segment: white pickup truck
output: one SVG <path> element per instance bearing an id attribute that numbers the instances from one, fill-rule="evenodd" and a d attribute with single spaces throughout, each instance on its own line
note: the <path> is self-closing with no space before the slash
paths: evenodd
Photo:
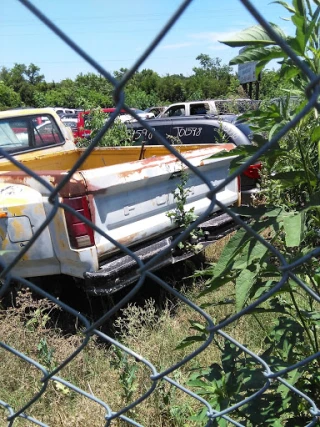
<path id="1" fill-rule="evenodd" d="M 44 282 L 57 283 L 56 277 L 62 275 L 72 276 L 90 295 L 103 295 L 113 293 L 137 279 L 137 263 L 129 255 L 122 252 L 115 242 L 126 246 L 143 261 L 149 260 L 161 250 L 170 246 L 173 238 L 181 231 L 173 217 L 167 214 L 176 209 L 174 193 L 181 181 L 182 169 L 189 175 L 185 187 L 187 198 L 184 208 L 186 212 L 192 210 L 197 215 L 204 213 L 210 204 L 207 185 L 192 171 L 183 167 L 180 161 L 163 146 L 98 148 L 94 150 L 58 193 L 59 206 L 51 221 L 25 253 L 20 254 L 50 215 L 54 206 L 49 201 L 51 193 L 64 179 L 67 173 L 85 151 L 74 146 L 71 131 L 66 129 L 52 109 L 29 109 L 0 112 L 0 254 L 0 273 L 19 255 L 20 259 L 13 269 L 13 274 L 26 278 L 45 278 Z M 208 158 L 215 152 L 234 149 L 234 144 L 223 144 L 218 146 L 181 146 L 177 148 L 191 164 L 197 167 L 214 186 L 221 184 L 228 175 L 230 158 Z M 201 238 L 203 245 L 217 238 L 224 225 L 227 229 L 232 220 L 215 205 L 203 226 L 204 234 Z M 217 199 L 228 206 L 238 203 L 238 182 L 235 180 L 223 186 L 217 194 Z M 152 267 L 156 269 L 187 257 L 190 253 L 172 250 Z M 19 164 L 36 173 L 41 181 L 18 168 Z M 5 157 L 8 152 L 18 164 L 14 164 Z M 94 231 L 86 221 L 99 228 Z M 76 212 L 82 214 L 81 218 L 75 216 Z"/>
<path id="2" fill-rule="evenodd" d="M 209 115 L 220 115 L 231 114 L 238 115 L 250 110 L 257 109 L 259 105 L 260 101 L 248 99 L 214 99 L 198 101 L 194 101 L 182 102 L 169 105 L 166 109 L 157 116 L 158 118 L 163 117 L 190 116 Z"/>

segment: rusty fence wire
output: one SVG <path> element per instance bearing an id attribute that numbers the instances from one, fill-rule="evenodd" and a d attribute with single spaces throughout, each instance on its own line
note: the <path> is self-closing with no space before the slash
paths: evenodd
<path id="1" fill-rule="evenodd" d="M 59 192 L 95 148 L 101 137 L 108 131 L 122 108 L 131 113 L 139 122 L 141 120 L 125 105 L 123 91 L 127 83 L 164 37 L 180 18 L 193 0 L 182 1 L 179 7 L 149 46 L 119 82 L 75 42 L 70 38 L 28 0 L 19 0 L 21 7 L 25 7 L 94 68 L 99 74 L 107 79 L 114 87 L 114 99 L 116 103 L 116 110 L 90 144 L 59 185 L 53 188 L 34 172 L 16 161 L 12 156 L 2 153 L 22 170 L 31 176 L 50 191 L 51 213 L 35 235 L 10 265 L 5 265 L 1 262 L 3 283 L 0 292 L 0 296 L 6 293 L 13 280 L 38 294 L 49 299 L 63 310 L 73 316 L 83 328 L 83 340 L 80 346 L 61 363 L 50 371 L 42 365 L 4 342 L 0 341 L 2 349 L 28 363 L 42 375 L 38 392 L 28 401 L 16 409 L 2 399 L 2 384 L 0 390 L 0 405 L 7 414 L 8 425 L 12 425 L 18 420 L 25 419 L 31 424 L 43 426 L 48 425 L 28 414 L 30 410 L 44 394 L 50 382 L 58 383 L 62 386 L 101 406 L 104 412 L 104 425 L 111 425 L 113 420 L 120 419 L 127 424 L 137 426 L 144 425 L 135 421 L 133 409 L 138 410 L 140 404 L 150 396 L 161 382 L 166 382 L 191 398 L 198 402 L 198 406 L 205 409 L 209 426 L 215 420 L 224 419 L 228 425 L 242 426 L 233 416 L 235 410 L 242 407 L 268 391 L 275 380 L 307 403 L 309 407 L 308 426 L 317 425 L 320 415 L 320 411 L 312 397 L 307 394 L 306 390 L 300 389 L 285 379 L 285 375 L 297 368 L 307 367 L 309 363 L 319 357 L 319 351 L 294 365 L 279 371 L 270 366 L 257 354 L 253 352 L 224 331 L 225 327 L 233 323 L 255 307 L 260 305 L 278 291 L 289 278 L 307 292 L 315 301 L 320 302 L 319 296 L 295 274 L 294 269 L 297 265 L 288 263 L 283 255 L 230 209 L 215 199 L 215 194 L 220 188 L 213 188 L 210 182 L 163 138 L 162 143 L 208 185 L 211 205 L 218 204 L 221 210 L 232 217 L 235 222 L 257 239 L 273 254 L 281 266 L 282 278 L 269 292 L 265 293 L 253 303 L 218 324 L 200 308 L 181 294 L 152 271 L 152 266 L 165 252 L 158 253 L 151 261 L 143 262 L 125 246 L 118 242 L 113 242 L 110 237 L 94 226 L 95 231 L 100 233 L 137 262 L 139 269 L 139 279 L 123 298 L 96 321 L 89 321 L 85 316 L 29 281 L 15 276 L 12 272 L 13 267 L 36 241 L 40 234 L 53 219 L 59 208 L 63 208 L 72 212 L 71 208 L 59 201 Z M 161 370 L 142 355 L 136 353 L 100 330 L 100 326 L 129 302 L 142 286 L 146 279 L 150 279 L 158 286 L 166 290 L 192 309 L 198 317 L 201 316 L 207 325 L 208 338 L 199 347 L 177 363 L 165 370 Z M 103 401 L 60 376 L 62 370 L 87 346 L 94 336 L 103 341 L 112 344 L 126 354 L 142 364 L 149 373 L 150 387 L 134 401 L 116 412 L 107 401 Z M 262 372 L 265 384 L 255 393 L 241 396 L 237 403 L 223 410 L 212 405 L 209 401 L 178 382 L 173 374 L 181 367 L 208 348 L 217 335 L 243 352 L 255 362 L 257 371 Z M 300 70 L 309 80 L 308 102 L 304 109 L 286 126 L 235 172 L 227 178 L 221 186 L 231 181 L 270 148 L 276 145 L 279 140 L 313 108 L 319 109 L 318 99 L 319 95 L 319 79 L 293 52 L 290 48 L 275 32 L 248 0 L 239 0 L 275 41 L 287 54 Z M 179 237 L 180 241 L 192 231 L 197 225 L 206 220 L 206 216 L 202 216 Z M 306 254 L 298 260 L 299 265 L 320 254 L 320 249 L 315 249 L 312 253 Z M 178 242 L 177 238 L 166 251 L 167 254 Z M 153 129 L 146 124 L 147 129 L 154 133 Z"/>

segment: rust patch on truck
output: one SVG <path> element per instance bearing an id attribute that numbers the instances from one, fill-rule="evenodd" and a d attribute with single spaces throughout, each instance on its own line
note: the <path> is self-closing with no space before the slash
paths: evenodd
<path id="1" fill-rule="evenodd" d="M 149 146 L 148 157 L 142 160 L 135 160 L 130 162 L 126 162 L 124 166 L 121 162 L 117 167 L 114 164 L 109 166 L 96 168 L 89 170 L 84 169 L 78 172 L 83 175 L 84 181 L 87 186 L 87 194 L 104 195 L 108 193 L 108 188 L 124 184 L 130 182 L 146 180 L 158 175 L 168 175 L 168 179 L 172 173 L 179 172 L 183 166 L 182 162 L 173 154 L 169 154 L 168 150 L 161 146 Z M 234 144 L 229 143 L 227 144 L 221 144 L 201 146 L 190 146 L 192 147 L 178 146 L 174 147 L 177 152 L 181 152 L 184 158 L 189 161 L 196 167 L 201 167 L 209 163 L 217 161 L 216 159 L 210 160 L 211 155 L 224 150 L 229 151 L 235 148 Z M 156 151 L 162 155 L 150 155 Z"/>
<path id="2" fill-rule="evenodd" d="M 81 195 L 86 194 L 86 189 L 85 180 L 79 172 L 76 172 L 67 182 L 60 191 L 59 194 L 63 197 L 75 197 Z M 35 188 L 35 184 L 37 180 L 29 175 L 21 171 L 4 171 L 0 172 L 1 182 L 9 184 L 18 184 L 25 185 L 31 188 Z M 66 173 L 61 173 L 61 171 L 52 171 L 37 171 L 37 175 L 49 183 L 50 183 L 53 188 L 60 184 L 65 177 Z M 41 186 L 41 183 L 37 184 Z"/>
<path id="3" fill-rule="evenodd" d="M 123 238 L 119 238 L 118 237 L 117 242 L 125 246 L 132 244 L 132 242 L 140 241 L 144 238 L 148 236 L 146 235 L 148 234 L 139 232 L 137 233 L 133 233 Z"/>
<path id="4" fill-rule="evenodd" d="M 194 166 L 204 166 L 208 160 L 210 156 L 222 151 L 230 151 L 236 147 L 233 143 L 227 143 L 225 144 L 219 144 L 207 146 L 197 146 L 197 149 L 189 149 L 185 147 L 180 146 L 174 147 L 176 151 L 183 155 L 185 159 L 191 162 L 195 161 L 198 163 Z M 181 163 L 180 159 L 179 159 L 173 154 L 169 153 L 161 156 L 156 156 L 148 157 L 144 159 L 139 161 L 139 168 L 133 168 L 128 171 L 119 172 L 118 175 L 121 178 L 127 178 L 134 174 L 141 174 L 141 178 L 148 178 L 149 176 L 143 173 L 146 168 L 155 166 L 162 167 L 168 167 L 168 165 L 173 165 Z M 137 162 L 129 162 L 133 165 Z"/>

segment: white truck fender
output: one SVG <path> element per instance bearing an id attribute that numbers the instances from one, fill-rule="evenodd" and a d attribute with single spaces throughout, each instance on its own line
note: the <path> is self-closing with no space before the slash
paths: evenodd
<path id="1" fill-rule="evenodd" d="M 1 260 L 7 266 L 28 243 L 47 217 L 43 205 L 43 197 L 38 191 L 24 185 L 5 183 L 0 183 L 0 240 Z M 12 273 L 26 277 L 30 277 L 45 276 L 60 273 L 60 266 L 54 252 L 50 232 L 47 226 L 37 239 L 14 268 Z"/>

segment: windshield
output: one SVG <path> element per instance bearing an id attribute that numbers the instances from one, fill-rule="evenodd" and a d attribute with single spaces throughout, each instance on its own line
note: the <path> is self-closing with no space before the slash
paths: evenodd
<path id="1" fill-rule="evenodd" d="M 54 120 L 51 116 L 34 116 L 25 116 L 17 118 L 8 118 L 0 120 L 0 149 L 10 152 L 21 151 L 48 145 L 63 143 L 64 139 L 60 130 Z"/>

